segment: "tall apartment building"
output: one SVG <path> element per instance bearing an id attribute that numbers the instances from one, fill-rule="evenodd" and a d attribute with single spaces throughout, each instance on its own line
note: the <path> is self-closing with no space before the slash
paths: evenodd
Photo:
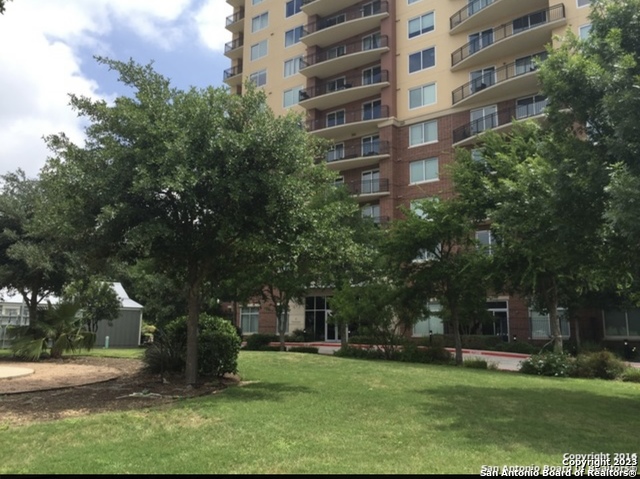
<path id="1" fill-rule="evenodd" d="M 224 82 L 239 95 L 247 78 L 266 91 L 269 104 L 276 113 L 294 109 L 306 112 L 308 131 L 335 142 L 325 161 L 361 205 L 362 213 L 380 224 L 401 216 L 400 206 L 410 207 L 413 201 L 425 198 L 447 198 L 453 191 L 445 166 L 452 161 L 455 147 L 472 148 L 480 132 L 489 129 L 507 131 L 513 119 L 540 118 L 546 100 L 539 92 L 535 59 L 545 55 L 545 46 L 570 29 L 581 35 L 588 33 L 589 0 L 374 0 L 226 0 L 235 10 L 225 23 L 233 38 L 224 49 L 233 66 L 224 72 Z M 490 298 L 487 304 L 497 321 L 482 332 L 509 337 L 541 339 L 548 338 L 548 318 L 531 312 L 517 298 Z M 328 308 L 323 294 L 319 293 L 292 314 L 290 329 L 314 329 L 317 339 L 337 339 L 337 332 L 325 321 Z M 242 320 L 245 331 L 274 332 L 274 319 L 255 307 L 244 308 Z M 418 323 L 415 335 L 441 332 L 442 324 L 434 320 Z M 491 243 L 489 231 L 478 231 L 478 240 Z"/>

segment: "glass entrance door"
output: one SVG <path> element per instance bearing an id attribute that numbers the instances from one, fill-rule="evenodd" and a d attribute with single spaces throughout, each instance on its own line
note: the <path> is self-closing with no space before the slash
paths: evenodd
<path id="1" fill-rule="evenodd" d="M 327 310 L 325 318 L 325 325 L 326 331 L 325 335 L 326 341 L 340 341 L 341 339 L 340 329 L 339 325 L 331 323 L 331 314 L 332 314 L 331 310 Z"/>

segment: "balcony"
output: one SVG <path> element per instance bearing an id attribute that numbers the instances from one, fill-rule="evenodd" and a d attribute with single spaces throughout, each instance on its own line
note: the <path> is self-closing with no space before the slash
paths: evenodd
<path id="1" fill-rule="evenodd" d="M 376 179 L 364 179 L 347 182 L 346 181 L 345 186 L 350 194 L 356 197 L 356 201 L 360 203 L 374 201 L 382 197 L 389 195 L 389 179 L 383 178 L 378 178 Z"/>
<path id="2" fill-rule="evenodd" d="M 244 10 L 241 10 L 231 15 L 226 18 L 226 29 L 234 33 L 238 33 L 243 30 L 244 26 Z"/>
<path id="3" fill-rule="evenodd" d="M 377 126 L 381 120 L 388 118 L 389 114 L 389 107 L 385 105 L 368 108 L 353 110 L 341 110 L 334 112 L 323 113 L 320 118 L 307 121 L 307 129 L 320 137 L 338 140 L 344 138 L 364 136 L 377 130 Z"/>
<path id="4" fill-rule="evenodd" d="M 453 140 L 454 146 L 465 146 L 475 143 L 479 134 L 485 131 L 490 130 L 501 132 L 505 132 L 509 131 L 514 120 L 522 120 L 543 117 L 543 109 L 546 104 L 545 100 L 526 105 L 509 107 L 479 118 L 453 130 Z"/>
<path id="5" fill-rule="evenodd" d="M 236 86 L 240 84 L 242 80 L 242 65 L 238 65 L 225 70 L 224 69 L 223 76 L 223 81 L 230 86 Z"/>
<path id="6" fill-rule="evenodd" d="M 313 46 L 326 47 L 354 36 L 363 34 L 368 31 L 378 28 L 382 19 L 388 17 L 388 1 L 377 1 L 346 10 L 335 16 L 324 18 L 312 23 L 306 25 L 303 33 L 302 42 L 309 46 Z"/>
<path id="7" fill-rule="evenodd" d="M 236 8 L 240 7 L 244 5 L 244 0 L 226 0 L 227 3 L 235 8 Z"/>
<path id="8" fill-rule="evenodd" d="M 238 38 L 226 43 L 224 51 L 226 56 L 231 59 L 236 59 L 242 56 L 242 48 L 244 44 L 243 38 Z"/>
<path id="9" fill-rule="evenodd" d="M 360 3 L 363 0 L 303 0 L 302 11 L 309 16 L 316 15 L 323 17 Z"/>
<path id="10" fill-rule="evenodd" d="M 450 33 L 455 34 L 460 32 L 480 29 L 485 25 L 490 24 L 493 18 L 515 17 L 519 15 L 522 11 L 523 0 L 474 0 L 450 17 Z M 526 7 L 532 10 L 545 8 L 548 4 L 548 0 L 527 0 Z"/>
<path id="11" fill-rule="evenodd" d="M 519 52 L 534 46 L 543 46 L 550 42 L 553 30 L 566 22 L 564 4 L 559 4 L 544 10 L 531 13 L 495 28 L 482 32 L 473 40 L 452 53 L 452 71 L 488 63 L 493 59 L 515 55 Z"/>
<path id="12" fill-rule="evenodd" d="M 336 107 L 343 104 L 379 95 L 382 89 L 390 85 L 388 78 L 388 70 L 372 72 L 369 76 L 364 73 L 361 75 L 340 78 L 322 82 L 313 88 L 300 91 L 300 105 L 307 109 L 317 109 L 324 110 Z"/>
<path id="13" fill-rule="evenodd" d="M 460 106 L 470 106 L 490 103 L 502 99 L 516 96 L 538 90 L 536 58 L 543 59 L 547 53 L 541 53 L 534 56 L 527 57 L 494 70 L 485 69 L 481 75 L 458 88 L 452 92 L 452 104 Z"/>
<path id="14" fill-rule="evenodd" d="M 358 168 L 377 165 L 381 160 L 389 157 L 390 149 L 390 145 L 388 141 L 377 141 L 366 144 L 356 144 L 341 148 L 336 148 L 326 153 L 327 168 L 334 171 L 343 171 Z"/>
<path id="15" fill-rule="evenodd" d="M 314 54 L 306 56 L 303 60 L 301 65 L 300 72 L 308 78 L 313 77 L 317 77 L 322 79 L 337 75 L 345 71 L 361 67 L 379 61 L 381 54 L 388 51 L 388 36 L 370 36 L 351 43 L 334 46 L 330 48 L 320 49 Z"/>

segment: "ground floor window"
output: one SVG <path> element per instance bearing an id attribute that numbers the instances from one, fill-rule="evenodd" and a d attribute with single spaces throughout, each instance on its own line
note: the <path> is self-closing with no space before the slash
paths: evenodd
<path id="1" fill-rule="evenodd" d="M 531 339 L 542 339 L 547 340 L 552 338 L 551 327 L 549 314 L 543 314 L 536 311 L 530 310 Z M 558 313 L 560 320 L 560 325 L 562 337 L 566 338 L 570 337 L 570 327 L 566 313 L 565 308 L 558 308 Z"/>
<path id="2" fill-rule="evenodd" d="M 243 334 L 247 334 L 258 333 L 259 317 L 259 307 L 255 306 L 256 307 L 242 307 L 240 312 L 241 318 L 241 327 Z"/>
<path id="3" fill-rule="evenodd" d="M 603 312 L 603 316 L 605 337 L 636 337 L 640 336 L 640 309 L 631 309 L 633 310 L 619 311 L 609 311 Z"/>
<path id="4" fill-rule="evenodd" d="M 428 307 L 429 311 L 429 316 L 420 320 L 414 325 L 413 332 L 413 337 L 428 337 L 432 334 L 444 334 L 444 328 L 440 313 L 442 309 L 440 303 L 429 303 Z"/>

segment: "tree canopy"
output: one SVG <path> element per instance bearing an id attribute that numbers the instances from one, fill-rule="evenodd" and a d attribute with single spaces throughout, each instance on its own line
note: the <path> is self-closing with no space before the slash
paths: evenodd
<path id="1" fill-rule="evenodd" d="M 58 214 L 97 255 L 116 256 L 125 261 L 150 258 L 163 274 L 183 284 L 182 295 L 188 305 L 188 341 L 186 381 L 191 384 L 197 381 L 197 327 L 204 286 L 214 289 L 234 274 L 234 259 L 246 243 L 277 243 L 296 226 L 291 215 L 302 206 L 316 183 L 325 177 L 324 167 L 313 162 L 321 154 L 318 142 L 305 131 L 300 117 L 293 114 L 276 117 L 266 104 L 264 94 L 248 85 L 242 95 L 232 95 L 222 88 L 191 89 L 184 91 L 172 88 L 169 81 L 149 66 L 98 58 L 98 62 L 118 72 L 120 81 L 134 90 L 133 97 L 119 97 L 111 104 L 71 94 L 71 106 L 91 123 L 86 130 L 87 140 L 84 146 L 75 145 L 63 134 L 48 136 L 48 143 L 54 154 L 43 172 L 50 187 L 60 196 Z"/>

